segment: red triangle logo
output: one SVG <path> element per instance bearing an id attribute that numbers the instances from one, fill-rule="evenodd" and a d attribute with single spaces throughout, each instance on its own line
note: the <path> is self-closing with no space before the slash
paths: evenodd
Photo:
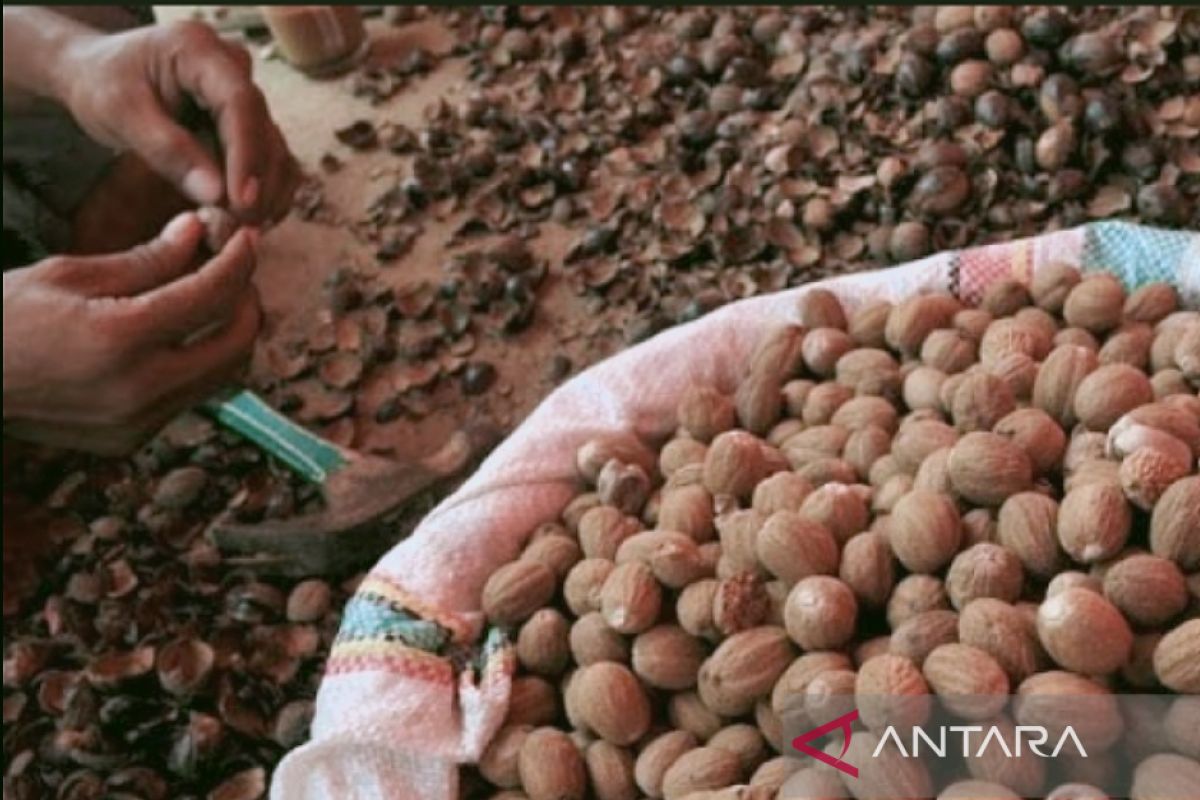
<path id="1" fill-rule="evenodd" d="M 825 724 L 811 730 L 792 740 L 792 746 L 797 750 L 821 761 L 857 779 L 859 773 L 858 768 L 840 759 L 845 756 L 851 741 L 853 722 L 859 718 L 859 711 L 855 709 Z M 825 752 L 810 745 L 809 742 L 820 738 L 831 732 L 840 729 L 844 735 L 844 743 L 842 751 L 838 758 L 834 758 Z"/>

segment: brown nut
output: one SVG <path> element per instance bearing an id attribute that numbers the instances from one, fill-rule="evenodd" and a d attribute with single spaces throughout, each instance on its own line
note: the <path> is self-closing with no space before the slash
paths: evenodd
<path id="1" fill-rule="evenodd" d="M 655 460 L 653 453 L 633 435 L 614 435 L 594 438 L 585 443 L 577 452 L 576 465 L 581 477 L 590 484 L 594 485 L 603 467 L 611 460 L 615 459 L 621 462 L 639 466 L 649 474 L 653 471 Z"/>
<path id="2" fill-rule="evenodd" d="M 951 563 L 945 581 L 948 593 L 954 607 L 961 610 L 969 603 L 979 598 L 990 597 L 1013 603 L 1020 597 L 1024 578 L 1021 562 L 1011 551 L 999 545 L 981 542 L 958 554 Z"/>
<path id="3" fill-rule="evenodd" d="M 1119 669 L 1128 659 L 1133 641 L 1133 636 L 1128 624 L 1118 609 L 1102 596 L 1087 589 L 1077 588 L 1063 591 L 1044 601 L 1037 611 L 1037 626 L 1039 638 L 1050 656 L 1066 669 L 1086 675 L 1106 675 Z"/>
<path id="4" fill-rule="evenodd" d="M 715 436 L 732 428 L 736 420 L 734 404 L 730 398 L 710 388 L 695 386 L 689 388 L 684 394 L 677 407 L 677 417 L 680 425 L 693 438 L 702 442 L 710 442 Z"/>
<path id="5" fill-rule="evenodd" d="M 1193 571 L 1200 568 L 1200 475 L 1178 480 L 1167 489 L 1154 507 L 1150 527 L 1150 547 L 1154 554 L 1175 561 L 1184 571 Z"/>
<path id="6" fill-rule="evenodd" d="M 885 338 L 889 346 L 905 355 L 915 356 L 929 333 L 936 329 L 950 327 L 954 315 L 962 308 L 957 299 L 947 294 L 928 294 L 911 298 L 896 305 L 889 314 L 885 328 Z"/>
<path id="7" fill-rule="evenodd" d="M 1036 408 L 1022 408 L 1008 414 L 994 424 L 993 432 L 1008 439 L 1022 448 L 1029 457 L 1038 476 L 1052 474 L 1060 467 L 1067 444 L 1067 436 L 1057 422 L 1043 410 Z"/>
<path id="8" fill-rule="evenodd" d="M 838 358 L 856 347 L 854 341 L 845 330 L 829 327 L 811 329 L 805 336 L 801 349 L 805 364 L 810 372 L 823 378 L 828 378 L 833 376 Z"/>
<path id="9" fill-rule="evenodd" d="M 950 604 L 942 580 L 932 575 L 912 574 L 898 582 L 887 604 L 887 622 L 894 631 L 908 620 L 922 613 L 937 610 L 949 610 Z"/>
<path id="10" fill-rule="evenodd" d="M 649 702 L 641 683 L 627 667 L 611 661 L 604 661 L 581 668 L 571 681 L 578 687 L 578 712 L 584 725 L 606 741 L 623 746 L 631 744 L 643 736 L 651 724 L 651 712 Z"/>
<path id="11" fill-rule="evenodd" d="M 951 450 L 948 466 L 951 483 L 955 491 L 966 499 L 979 504 L 997 506 L 1002 504 L 1008 497 L 1031 488 L 1033 481 L 1033 465 L 1025 451 L 1005 438 L 993 433 L 971 432 L 962 437 Z"/>
<path id="12" fill-rule="evenodd" d="M 705 488 L 714 495 L 733 495 L 739 497 L 749 497 L 760 480 L 767 476 L 768 466 L 764 451 L 765 444 L 757 437 L 743 431 L 728 431 L 717 436 L 710 445 L 704 462 L 703 481 Z"/>
<path id="13" fill-rule="evenodd" d="M 482 608 L 490 622 L 497 625 L 515 625 L 530 617 L 534 612 L 548 604 L 556 588 L 555 574 L 544 565 L 535 561 L 519 560 L 500 567 L 488 580 L 483 589 Z"/>
<path id="14" fill-rule="evenodd" d="M 629 750 L 600 739 L 587 746 L 585 754 L 585 762 L 592 791 L 598 800 L 619 800 L 637 795 L 633 776 L 634 760 Z"/>
<path id="15" fill-rule="evenodd" d="M 767 517 L 781 510 L 798 511 L 804 501 L 814 489 L 807 480 L 793 472 L 782 471 L 767 478 L 755 487 L 751 504 L 754 510 Z"/>
<path id="16" fill-rule="evenodd" d="M 658 529 L 678 531 L 687 535 L 698 542 L 710 541 L 715 537 L 713 497 L 703 486 L 693 485 L 671 490 L 663 493 L 658 512 L 657 525 Z"/>
<path id="17" fill-rule="evenodd" d="M 1075 286 L 1080 283 L 1082 276 L 1078 268 L 1063 262 L 1053 262 L 1043 266 L 1034 273 L 1029 291 L 1035 303 L 1043 309 L 1052 313 L 1059 313 L 1068 295 Z"/>
<path id="18" fill-rule="evenodd" d="M 1077 345 L 1064 344 L 1056 347 L 1048 356 L 1039 371 L 1033 387 L 1032 403 L 1055 419 L 1065 428 L 1073 426 L 1076 420 L 1075 401 L 1078 388 L 1087 376 L 1099 367 L 1098 355 L 1093 351 Z"/>
<path id="19" fill-rule="evenodd" d="M 537 674 L 552 676 L 560 674 L 567 666 L 570 656 L 569 632 L 570 625 L 564 616 L 553 608 L 544 608 L 535 612 L 522 626 L 517 636 L 516 652 L 518 660 L 525 669 Z"/>
<path id="20" fill-rule="evenodd" d="M 694 637 L 677 625 L 659 625 L 640 634 L 634 639 L 632 647 L 632 667 L 635 674 L 649 686 L 675 691 L 688 689 L 695 685 L 700 666 L 706 656 L 706 650 L 701 640 Z"/>
<path id="21" fill-rule="evenodd" d="M 1103 593 L 1132 623 L 1149 628 L 1162 626 L 1184 610 L 1189 602 L 1185 576 L 1176 564 L 1168 559 L 1146 554 L 1135 554 L 1121 560 L 1108 569 L 1103 578 Z"/>
<path id="22" fill-rule="evenodd" d="M 988 312 L 994 317 L 1005 317 L 1013 315 L 1022 308 L 1029 305 L 1032 301 L 1029 289 L 1020 281 L 1010 278 L 995 281 L 986 288 L 979 304 L 980 308 Z"/>
<path id="23" fill-rule="evenodd" d="M 617 459 L 612 459 L 602 467 L 597 477 L 597 493 L 602 503 L 612 506 L 625 513 L 635 515 L 640 513 L 650 494 L 650 479 L 645 469 L 635 464 L 627 464 Z"/>
<path id="24" fill-rule="evenodd" d="M 1132 523 L 1132 513 L 1120 488 L 1107 483 L 1092 483 L 1069 490 L 1059 508 L 1057 527 L 1059 542 L 1067 554 L 1080 563 L 1093 563 L 1109 559 L 1122 549 L 1128 539 Z"/>
<path id="25" fill-rule="evenodd" d="M 889 651 L 909 659 L 919 668 L 923 665 L 925 658 L 936 648 L 944 644 L 958 642 L 958 613 L 943 609 L 923 612 L 908 619 L 902 624 L 894 629 L 889 639 Z"/>
<path id="26" fill-rule="evenodd" d="M 1090 430 L 1107 431 L 1122 415 L 1154 400 L 1153 388 L 1144 372 L 1125 364 L 1108 364 L 1097 368 L 1080 381 L 1074 398 L 1074 412 L 1079 421 Z"/>
<path id="27" fill-rule="evenodd" d="M 886 346 L 884 333 L 887 317 L 892 308 L 892 304 L 886 301 L 871 301 L 858 308 L 850 318 L 848 331 L 859 347 L 874 348 L 882 348 Z"/>
<path id="28" fill-rule="evenodd" d="M 721 634 L 726 636 L 767 623 L 771 611 L 772 601 L 765 582 L 757 575 L 747 572 L 740 572 L 720 581 L 711 599 L 711 607 L 707 621 Z M 704 631 L 703 622 L 695 622 L 690 626 L 685 624 L 685 628 L 694 627 Z M 683 625 L 684 599 L 681 595 L 679 613 Z M 684 594 L 692 589 L 689 585 Z"/>
<path id="29" fill-rule="evenodd" d="M 501 788 L 515 788 L 521 785 L 518 767 L 519 754 L 525 740 L 533 728 L 528 725 L 507 725 L 498 731 L 480 758 L 479 763 L 480 773 L 491 783 Z"/>
<path id="30" fill-rule="evenodd" d="M 827 576 L 810 576 L 799 581 L 788 594 L 784 612 L 784 617 L 787 633 L 798 645 L 806 650 L 836 649 L 850 640 L 856 627 L 858 610 L 854 592 L 841 580 Z"/>
<path id="31" fill-rule="evenodd" d="M 600 592 L 604 582 L 615 565 L 609 559 L 589 558 L 576 563 L 568 574 L 564 582 L 563 595 L 567 606 L 578 618 L 589 612 L 600 610 Z"/>
<path id="32" fill-rule="evenodd" d="M 921 671 L 926 681 L 948 710 L 966 719 L 977 720 L 991 719 L 1006 706 L 1010 685 L 1007 674 L 990 654 L 972 646 L 948 642 L 936 648 L 925 659 Z"/>
<path id="33" fill-rule="evenodd" d="M 839 578 L 853 591 L 859 603 L 867 608 L 879 608 L 885 605 L 892 591 L 896 579 L 892 552 L 883 536 L 873 532 L 863 532 L 852 537 L 844 546 L 838 573 Z"/>
<path id="34" fill-rule="evenodd" d="M 1170 486 L 1188 475 L 1192 466 L 1192 459 L 1186 447 L 1181 443 L 1179 447 L 1160 448 L 1143 446 L 1122 460 L 1119 471 L 1120 482 L 1127 498 L 1135 505 L 1145 510 L 1152 510 Z"/>
<path id="35" fill-rule="evenodd" d="M 930 689 L 921 672 L 912 662 L 901 656 L 888 653 L 869 659 L 859 669 L 856 682 L 856 702 L 862 722 L 870 729 L 881 731 L 890 725 L 906 728 L 921 724 L 930 714 Z"/>
<path id="36" fill-rule="evenodd" d="M 896 557 L 907 569 L 914 572 L 935 573 L 951 561 L 961 545 L 961 519 L 953 500 L 946 495 L 924 490 L 914 490 L 897 502 L 891 515 L 889 542 Z"/>
<path id="37" fill-rule="evenodd" d="M 614 568 L 605 580 L 600 594 L 601 612 L 606 622 L 616 631 L 627 634 L 638 633 L 651 627 L 658 618 L 662 600 L 661 589 L 649 567 L 638 561 L 629 561 Z"/>
<path id="38" fill-rule="evenodd" d="M 950 409 L 957 429 L 962 432 L 979 431 L 989 431 L 1003 418 L 1015 410 L 1016 406 L 1015 399 L 1009 385 L 999 378 L 984 372 L 966 375 L 959 384 L 953 396 Z"/>
<path id="39" fill-rule="evenodd" d="M 769 694 L 776 681 L 792 661 L 794 652 L 786 631 L 776 626 L 761 626 L 737 633 L 727 638 L 701 666 L 698 681 L 698 692 L 705 705 L 718 714 L 725 716 L 738 716 L 751 710 L 759 699 Z"/>
<path id="40" fill-rule="evenodd" d="M 835 369 L 836 384 L 849 394 L 842 397 L 833 396 L 827 402 L 840 399 L 839 405 L 854 394 L 867 395 L 893 396 L 898 393 L 901 382 L 899 365 L 893 356 L 885 350 L 872 348 L 860 348 L 848 352 L 838 359 Z M 817 424 L 817 419 L 810 419 L 809 408 L 806 404 L 804 419 L 810 424 Z M 810 395 L 808 404 L 815 404 L 816 398 Z M 833 394 L 832 389 L 826 391 Z"/>
<path id="41" fill-rule="evenodd" d="M 613 661 L 626 664 L 629 660 L 629 644 L 623 636 L 608 626 L 600 612 L 590 612 L 583 615 L 572 624 L 569 633 L 569 645 L 572 657 L 576 664 L 583 666 L 603 661 Z"/>
<path id="42" fill-rule="evenodd" d="M 664 774 L 662 784 L 663 797 L 667 800 L 681 800 L 686 797 L 694 797 L 703 792 L 728 786 L 736 782 L 741 773 L 741 763 L 735 753 L 715 747 L 705 746 L 692 749 L 680 755 Z"/>
<path id="43" fill-rule="evenodd" d="M 613 506 L 599 505 L 584 511 L 577 524 L 577 532 L 583 555 L 589 559 L 613 559 L 620 545 L 628 538 L 642 529 L 637 518 L 626 514 Z"/>
<path id="44" fill-rule="evenodd" d="M 1177 692 L 1188 694 L 1200 694 L 1200 619 L 1192 619 L 1182 623 L 1167 633 L 1158 643 L 1154 650 L 1153 661 L 1155 673 L 1163 685 Z"/>
<path id="45" fill-rule="evenodd" d="M 993 656 L 1009 676 L 1015 685 L 1038 670 L 1041 659 L 1037 632 L 1026 616 L 1014 606 L 994 598 L 981 598 L 968 604 L 959 614 L 959 641 L 986 651 Z"/>
<path id="46" fill-rule="evenodd" d="M 698 746 L 697 738 L 685 730 L 671 730 L 658 736 L 646 744 L 638 756 L 634 769 L 634 775 L 637 787 L 649 797 L 658 798 L 662 797 L 662 784 L 665 773 L 680 756 Z"/>
<path id="47" fill-rule="evenodd" d="M 587 790 L 587 779 L 584 761 L 577 747 L 567 734 L 554 728 L 545 727 L 534 730 L 525 737 L 520 749 L 518 768 L 521 785 L 531 800 L 584 800 Z"/>
<path id="48" fill-rule="evenodd" d="M 563 579 L 582 557 L 580 545 L 574 537 L 564 534 L 555 533 L 539 536 L 528 545 L 521 555 L 521 560 L 533 560 L 541 563 L 552 571 L 557 579 Z"/>
<path id="49" fill-rule="evenodd" d="M 829 575 L 836 572 L 838 561 L 838 546 L 833 536 L 825 526 L 804 517 L 798 512 L 784 510 L 776 512 L 769 517 L 759 532 L 756 540 L 755 551 L 761 564 L 771 573 L 789 584 L 793 584 L 806 576 L 819 574 Z"/>
<path id="50" fill-rule="evenodd" d="M 1001 507 L 997 523 L 997 536 L 999 543 L 1017 556 L 1026 571 L 1042 579 L 1048 579 L 1061 569 L 1063 558 L 1057 536 L 1058 503 L 1053 499 L 1037 492 L 1023 492 L 1008 498 Z"/>
<path id="51" fill-rule="evenodd" d="M 1122 319 L 1126 297 L 1125 292 L 1119 281 L 1107 273 L 1101 273 L 1086 278 L 1073 288 L 1067 296 L 1063 306 L 1063 317 L 1068 325 L 1081 327 L 1098 334 L 1116 327 Z"/>
<path id="52" fill-rule="evenodd" d="M 722 582 L 710 578 L 700 580 L 685 587 L 676 601 L 676 616 L 681 627 L 690 634 L 712 641 L 720 638 L 722 632 L 715 626 L 714 613 L 714 602 Z"/>
<path id="53" fill-rule="evenodd" d="M 810 330 L 823 327 L 829 327 L 843 330 L 847 329 L 847 319 L 841 303 L 835 294 L 825 289 L 813 288 L 803 293 L 799 303 L 799 313 L 801 325 Z"/>

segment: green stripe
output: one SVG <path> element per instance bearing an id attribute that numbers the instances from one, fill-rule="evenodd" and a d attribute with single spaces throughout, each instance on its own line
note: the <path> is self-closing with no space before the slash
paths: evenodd
<path id="1" fill-rule="evenodd" d="M 330 475 L 345 465 L 346 460 L 338 448 L 295 423 L 272 408 L 250 390 L 241 390 L 227 397 L 210 399 L 204 406 L 221 424 L 243 436 L 277 458 L 302 477 L 314 483 L 323 483 Z"/>

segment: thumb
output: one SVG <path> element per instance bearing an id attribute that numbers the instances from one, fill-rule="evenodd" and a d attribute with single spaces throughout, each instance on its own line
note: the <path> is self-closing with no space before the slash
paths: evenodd
<path id="1" fill-rule="evenodd" d="M 173 281 L 186 274 L 194 268 L 204 231 L 203 225 L 194 212 L 186 212 L 173 218 L 156 238 L 122 253 L 117 253 L 90 259 L 98 268 L 91 271 L 87 293 L 93 296 L 127 297 L 141 294 Z"/>

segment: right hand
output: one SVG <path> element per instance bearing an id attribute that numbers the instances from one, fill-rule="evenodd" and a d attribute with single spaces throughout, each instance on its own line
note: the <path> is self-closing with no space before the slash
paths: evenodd
<path id="1" fill-rule="evenodd" d="M 179 412 L 192 406 L 238 376 L 248 361 L 261 324 L 260 300 L 250 280 L 255 266 L 256 230 L 242 228 L 213 259 L 195 267 L 204 230 L 194 212 L 177 215 L 155 240 L 122 253 L 91 257 L 56 256 L 3 275 L 3 409 L 5 434 L 51 445 L 112 455 L 130 452 Z"/>
<path id="2" fill-rule="evenodd" d="M 136 28 L 119 34 L 75 36 L 57 67 L 57 93 L 86 134 L 105 145 L 135 152 L 197 205 L 224 205 L 240 219 L 252 224 L 271 224 L 286 215 L 301 174 L 280 130 L 271 117 L 264 96 L 252 80 L 252 60 L 244 48 L 221 39 L 211 28 L 196 21 Z M 223 150 L 223 164 L 219 164 L 195 135 L 179 125 L 174 118 L 189 97 L 213 117 Z"/>

